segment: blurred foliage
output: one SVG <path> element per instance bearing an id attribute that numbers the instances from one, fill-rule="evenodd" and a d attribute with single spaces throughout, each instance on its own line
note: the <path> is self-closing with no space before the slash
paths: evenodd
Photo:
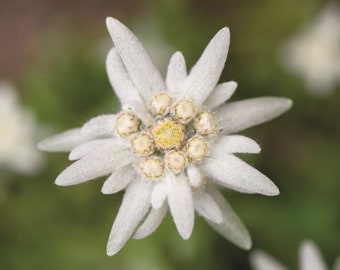
<path id="1" fill-rule="evenodd" d="M 200 0 L 196 1 L 165 0 L 161 1 L 146 1 L 135 15 L 124 14 L 124 21 L 128 26 L 150 16 L 170 44 L 183 52 L 189 67 L 193 65 L 209 40 L 218 29 L 226 25 L 230 27 L 232 36 L 229 56 L 221 81 L 235 80 L 240 84 L 232 100 L 266 95 L 285 96 L 294 100 L 294 108 L 285 115 L 271 122 L 244 132 L 262 145 L 262 154 L 255 156 L 241 156 L 272 179 L 280 189 L 281 195 L 275 198 L 224 191 L 225 196 L 248 228 L 253 238 L 254 248 L 260 248 L 267 251 L 292 269 L 297 268 L 297 248 L 302 239 L 312 238 L 322 251 L 329 267 L 340 252 L 340 166 L 339 140 L 340 136 L 340 92 L 339 86 L 331 97 L 320 98 L 309 96 L 299 78 L 283 70 L 278 61 L 278 50 L 282 42 L 310 21 L 325 2 L 304 0 L 244 1 Z M 239 249 L 222 238 L 198 217 L 191 239 L 183 242 L 169 216 L 153 235 L 142 241 L 130 240 L 124 249 L 112 258 L 106 256 L 105 248 L 111 225 L 118 210 L 122 195 L 105 196 L 100 193 L 101 179 L 74 187 L 61 188 L 53 184 L 54 179 L 69 163 L 65 154 L 46 154 L 46 168 L 40 175 L 30 178 L 2 172 L 1 193 L 7 193 L 0 205 L 0 269 L 8 270 L 15 269 L 106 269 L 249 269 L 248 252 Z M 50 133 L 82 125 L 89 117 L 118 110 L 118 103 L 107 80 L 105 69 L 105 53 L 99 49 L 100 37 L 108 37 L 103 19 L 102 29 L 98 29 L 98 36 L 83 30 L 79 32 L 70 25 L 59 27 L 53 24 L 39 39 L 39 55 L 18 82 L 23 94 L 24 103 L 34 111 L 40 123 L 48 127 Z"/>

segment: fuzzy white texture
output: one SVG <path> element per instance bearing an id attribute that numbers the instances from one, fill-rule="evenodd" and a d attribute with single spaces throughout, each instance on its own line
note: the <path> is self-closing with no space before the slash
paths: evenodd
<path id="1" fill-rule="evenodd" d="M 302 78 L 305 84 L 306 89 L 312 94 L 323 96 L 330 94 L 334 88 L 340 81 L 340 6 L 333 3 L 326 6 L 317 16 L 315 20 L 298 34 L 292 37 L 284 46 L 282 50 L 281 59 L 283 64 Z"/>
<path id="2" fill-rule="evenodd" d="M 106 64 L 109 80 L 122 106 L 122 110 L 134 114 L 140 120 L 138 127 L 140 134 L 145 133 L 152 137 L 157 133 L 158 145 L 154 144 L 155 151 L 146 157 L 133 153 L 129 141 L 134 135 L 123 137 L 116 133 L 115 122 L 119 115 L 110 114 L 95 117 L 80 128 L 64 132 L 38 144 L 43 151 L 71 151 L 69 158 L 75 161 L 57 177 L 56 184 L 64 186 L 77 184 L 102 176 L 109 175 L 102 188 L 103 194 L 111 194 L 125 189 L 123 201 L 112 228 L 107 246 L 107 255 L 115 255 L 130 238 L 141 239 L 151 234 L 158 228 L 167 212 L 171 213 L 178 231 L 183 239 L 188 239 L 191 235 L 194 225 L 195 212 L 204 218 L 221 235 L 243 249 L 249 249 L 251 245 L 251 238 L 246 228 L 215 185 L 223 186 L 243 193 L 257 193 L 271 196 L 279 194 L 279 190 L 270 179 L 235 156 L 234 153 L 260 153 L 260 148 L 256 142 L 243 136 L 231 134 L 276 118 L 292 106 L 292 101 L 286 98 L 266 97 L 234 102 L 227 102 L 237 87 L 235 81 L 217 84 L 227 57 L 230 37 L 229 28 L 223 28 L 214 36 L 193 68 L 188 74 L 183 54 L 176 51 L 170 60 L 165 81 L 136 36 L 117 19 L 107 18 L 107 26 L 114 44 L 107 57 Z M 173 105 L 179 100 L 189 100 L 194 105 L 183 108 L 192 114 L 193 121 L 176 123 L 177 119 L 173 107 L 166 108 L 167 115 L 153 115 L 150 109 L 150 100 L 161 92 L 167 92 L 172 99 Z M 188 163 L 182 162 L 178 169 L 171 171 L 171 165 L 165 158 L 170 152 L 175 150 L 186 154 L 186 148 L 182 144 L 190 143 L 190 138 L 200 138 L 208 150 L 201 152 L 200 160 L 187 159 Z M 203 125 L 215 129 L 203 134 L 198 130 L 194 131 L 195 117 L 202 111 L 211 114 Z M 151 171 L 143 167 L 150 159 L 159 160 L 160 177 L 154 177 Z M 177 135 L 167 136 L 168 132 L 172 132 Z M 170 149 L 161 146 L 170 145 Z M 216 118 L 217 127 L 213 124 Z"/>
<path id="3" fill-rule="evenodd" d="M 309 240 L 304 240 L 301 244 L 299 250 L 299 270 L 326 270 L 328 269 L 321 254 L 319 250 L 313 241 Z M 289 268 L 284 267 L 281 263 L 274 258 L 269 255 L 263 251 L 257 250 L 252 252 L 250 259 L 251 265 L 253 270 L 286 270 Z M 338 258 L 334 265 L 333 270 L 340 270 L 340 258 Z"/>
<path id="4" fill-rule="evenodd" d="M 41 153 L 36 148 L 36 124 L 32 112 L 22 106 L 18 100 L 18 94 L 13 86 L 6 82 L 0 82 L 0 166 L 4 166 L 15 172 L 28 175 L 35 173 L 42 168 L 43 161 Z"/>

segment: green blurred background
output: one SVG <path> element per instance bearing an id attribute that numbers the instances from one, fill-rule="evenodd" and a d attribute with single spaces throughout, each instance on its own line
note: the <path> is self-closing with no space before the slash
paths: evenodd
<path id="1" fill-rule="evenodd" d="M 34 0 L 13 0 L 0 2 L 0 79 L 11 81 L 19 90 L 21 103 L 32 110 L 41 129 L 37 139 L 70 128 L 82 125 L 86 120 L 99 114 L 118 111 L 119 105 L 107 79 L 105 68 L 105 56 L 111 45 L 104 18 L 111 16 L 121 20 L 140 38 L 164 74 L 168 60 L 175 49 L 183 52 L 189 68 L 193 65 L 212 36 L 223 26 L 231 28 L 231 45 L 227 62 L 221 81 L 235 80 L 240 84 L 232 100 L 269 95 L 290 97 L 294 102 L 292 110 L 278 119 L 242 133 L 255 139 L 262 147 L 262 153 L 255 156 L 243 155 L 244 159 L 272 179 L 282 191 L 278 197 L 241 194 L 227 190 L 223 191 L 228 200 L 248 228 L 253 238 L 253 247 L 265 250 L 291 269 L 297 269 L 297 250 L 302 239 L 309 238 L 317 242 L 329 267 L 340 253 L 340 89 L 339 84 L 330 95 L 321 97 L 309 94 L 301 78 L 283 68 L 277 53 L 284 42 L 314 19 L 327 2 L 319 0 L 225 0 L 163 0 L 159 1 L 89 0 L 55 1 Z M 33 176 L 23 176 L 2 166 L 0 173 L 0 270 L 23 269 L 140 270 L 149 269 L 249 269 L 249 253 L 239 249 L 218 235 L 198 216 L 192 236 L 187 242 L 180 238 L 169 215 L 152 237 L 142 240 L 130 240 L 120 253 L 112 257 L 106 257 L 105 248 L 111 226 L 120 204 L 122 194 L 108 196 L 99 193 L 103 179 L 72 187 L 57 187 L 53 180 L 68 165 L 67 154 L 44 154 L 45 167 Z"/>

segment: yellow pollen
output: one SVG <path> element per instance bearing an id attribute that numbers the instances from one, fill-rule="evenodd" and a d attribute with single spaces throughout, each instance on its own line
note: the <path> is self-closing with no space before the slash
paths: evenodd
<path id="1" fill-rule="evenodd" d="M 165 119 L 157 124 L 157 125 L 152 131 L 152 132 L 156 146 L 160 149 L 163 150 L 176 148 L 176 149 L 180 147 L 184 137 L 183 127 L 175 122 L 168 119 Z"/>

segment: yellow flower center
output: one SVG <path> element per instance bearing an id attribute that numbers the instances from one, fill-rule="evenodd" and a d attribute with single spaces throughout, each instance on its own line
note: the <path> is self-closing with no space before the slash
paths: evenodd
<path id="1" fill-rule="evenodd" d="M 183 142 L 184 137 L 184 133 L 182 125 L 175 123 L 175 122 L 168 119 L 165 119 L 165 120 L 158 122 L 157 126 L 152 130 L 152 132 L 156 146 L 160 149 L 162 150 L 171 149 L 175 148 L 176 149 L 180 147 L 182 142 Z"/>

